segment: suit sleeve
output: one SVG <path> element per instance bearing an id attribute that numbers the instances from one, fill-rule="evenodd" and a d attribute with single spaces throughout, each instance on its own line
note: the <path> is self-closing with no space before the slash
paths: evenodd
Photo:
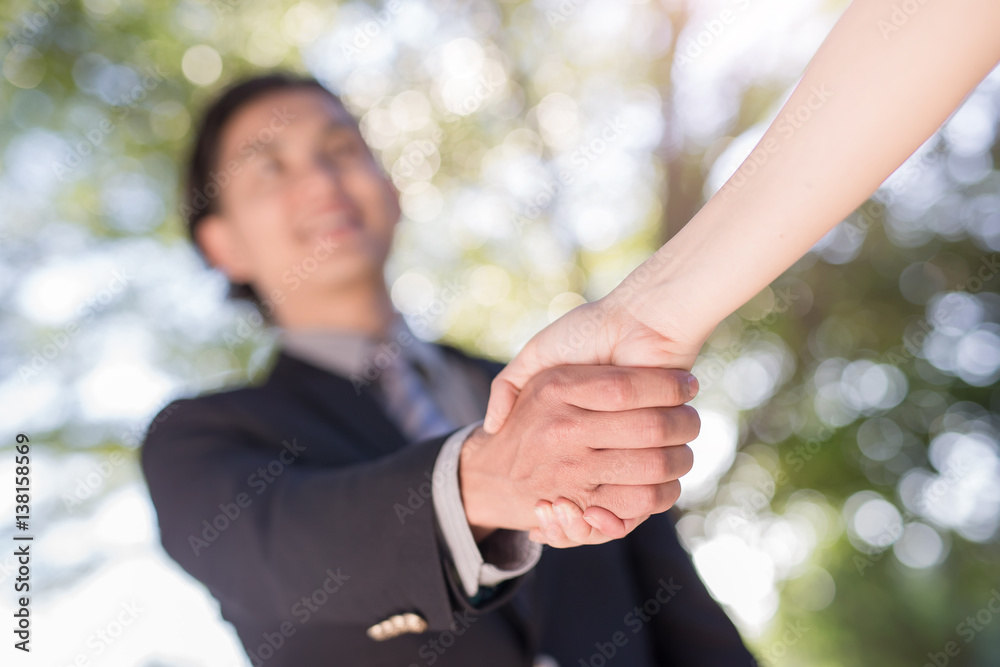
<path id="1" fill-rule="evenodd" d="M 641 590 L 656 591 L 660 600 L 670 598 L 650 620 L 654 632 L 656 656 L 659 664 L 714 667 L 755 667 L 757 663 L 744 644 L 738 631 L 728 616 L 708 592 L 697 573 L 689 555 L 678 540 L 672 512 L 652 516 L 634 530 L 627 540 Z"/>
<path id="2" fill-rule="evenodd" d="M 426 620 L 431 631 L 448 629 L 454 610 L 481 614 L 507 602 L 524 578 L 509 580 L 489 603 L 475 608 L 460 594 L 461 585 L 444 552 L 429 490 L 429 478 L 446 436 L 418 443 L 378 459 L 339 468 L 298 464 L 297 444 L 281 447 L 239 426 L 239 416 L 220 402 L 186 398 L 168 405 L 152 422 L 141 450 L 142 467 L 158 517 L 162 544 L 169 555 L 210 590 L 226 611 L 250 617 L 286 619 L 308 610 L 313 622 L 370 626 L 398 613 L 415 612 Z M 322 605 L 315 605 L 310 598 L 324 586 L 329 594 Z"/>

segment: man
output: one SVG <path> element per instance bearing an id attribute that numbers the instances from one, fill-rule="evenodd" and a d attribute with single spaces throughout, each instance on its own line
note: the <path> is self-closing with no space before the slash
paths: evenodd
<path id="1" fill-rule="evenodd" d="M 220 601 L 222 615 L 233 623 L 254 665 L 599 665 L 705 665 L 754 664 L 731 623 L 702 587 L 665 514 L 679 493 L 677 479 L 692 467 L 688 442 L 698 433 L 698 416 L 685 403 L 696 389 L 686 372 L 578 366 L 553 369 L 526 385 L 505 428 L 490 437 L 479 426 L 498 365 L 416 339 L 393 309 L 382 274 L 400 212 L 397 194 L 361 137 L 357 124 L 336 96 L 314 81 L 273 74 L 234 85 L 211 106 L 200 128 L 190 167 L 189 194 L 185 209 L 192 238 L 208 262 L 226 274 L 236 295 L 252 298 L 280 332 L 280 350 L 264 383 L 173 402 L 152 421 L 142 449 L 142 466 L 157 510 L 164 549 Z M 629 535 L 615 542 L 571 514 L 559 525 L 532 511 L 537 500 L 561 497 L 607 510 L 622 518 Z M 546 550 L 526 537 L 544 518 L 549 542 L 579 548 Z"/>

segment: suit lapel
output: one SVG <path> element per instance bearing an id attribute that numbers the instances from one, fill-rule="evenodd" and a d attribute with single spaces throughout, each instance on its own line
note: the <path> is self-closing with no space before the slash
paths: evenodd
<path id="1" fill-rule="evenodd" d="M 335 420 L 342 429 L 362 443 L 374 458 L 392 453 L 406 446 L 408 441 L 383 411 L 376 400 L 370 386 L 362 387 L 359 392 L 349 380 L 284 352 L 280 350 L 268 381 L 281 387 L 297 396 L 302 402 L 311 406 L 326 418 Z M 510 601 L 498 610 L 516 629 L 522 637 L 529 652 L 536 652 L 539 642 L 537 613 L 538 605 L 533 599 L 537 593 L 536 576 L 534 568 L 525 575 L 525 580 Z M 456 354 L 468 362 L 490 381 L 502 367 L 494 362 L 469 357 L 453 348 L 445 348 L 449 353 Z"/>
<path id="2" fill-rule="evenodd" d="M 281 351 L 269 381 L 276 383 L 297 396 L 302 402 L 314 407 L 327 419 L 333 420 L 347 433 L 365 445 L 366 450 L 374 454 L 373 458 L 394 452 L 406 446 L 408 440 L 387 416 L 376 400 L 370 385 L 357 389 L 349 380 Z"/>

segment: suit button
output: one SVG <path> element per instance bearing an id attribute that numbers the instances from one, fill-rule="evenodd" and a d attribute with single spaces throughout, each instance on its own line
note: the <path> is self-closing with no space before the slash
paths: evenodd
<path id="1" fill-rule="evenodd" d="M 559 662 L 551 656 L 546 654 L 537 654 L 534 659 L 532 667 L 560 667 Z"/>
<path id="2" fill-rule="evenodd" d="M 423 633 L 427 627 L 425 619 L 415 613 L 406 613 L 393 616 L 368 628 L 367 635 L 374 640 L 381 641 L 393 638 L 406 633 Z"/>

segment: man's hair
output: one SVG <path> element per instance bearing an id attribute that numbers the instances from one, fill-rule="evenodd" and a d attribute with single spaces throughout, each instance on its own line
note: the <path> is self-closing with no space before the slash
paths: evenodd
<path id="1" fill-rule="evenodd" d="M 314 78 L 283 72 L 275 72 L 264 75 L 250 77 L 232 83 L 217 96 L 205 109 L 198 127 L 193 148 L 188 159 L 181 211 L 190 239 L 206 263 L 210 264 L 207 256 L 199 244 L 195 232 L 198 225 L 208 215 L 218 213 L 218 199 L 222 190 L 228 182 L 228 177 L 221 182 L 212 182 L 219 170 L 217 166 L 222 136 L 226 124 L 236 112 L 252 101 L 268 93 L 295 89 L 310 88 L 318 90 L 328 95 L 343 107 L 341 99 Z M 245 299 L 255 304 L 269 322 L 274 322 L 270 308 L 264 308 L 262 300 L 250 284 L 229 282 L 229 297 L 235 299 Z"/>

